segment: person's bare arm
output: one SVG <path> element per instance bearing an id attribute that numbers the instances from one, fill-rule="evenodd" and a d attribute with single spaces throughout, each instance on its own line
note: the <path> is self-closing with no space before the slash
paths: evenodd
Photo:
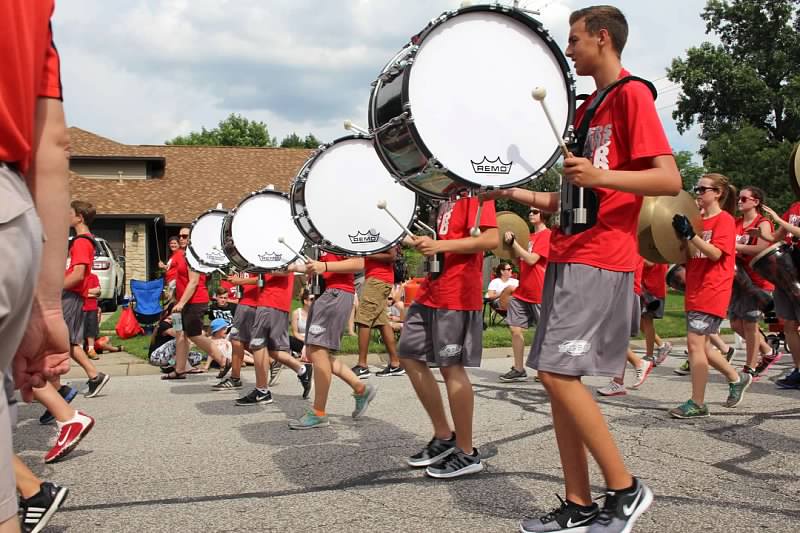
<path id="1" fill-rule="evenodd" d="M 63 286 L 64 289 L 71 289 L 83 281 L 87 266 L 83 264 L 78 264 L 80 265 L 75 265 L 72 271 L 64 277 Z"/>
<path id="2" fill-rule="evenodd" d="M 100 296 L 102 292 L 102 291 L 100 287 L 96 287 L 88 290 L 88 296 L 96 298 Z"/>
<path id="3" fill-rule="evenodd" d="M 683 184 L 673 155 L 663 155 L 651 158 L 646 169 L 637 171 L 607 170 L 594 167 L 589 159 L 581 157 L 567 157 L 564 162 L 564 170 L 565 178 L 575 185 L 582 187 L 596 187 L 607 188 L 631 193 L 644 196 L 676 196 L 680 191 Z"/>
<path id="4" fill-rule="evenodd" d="M 499 244 L 500 239 L 498 230 L 495 226 L 494 228 L 482 228 L 480 236 L 448 240 L 434 240 L 426 236 L 414 238 L 415 248 L 424 255 L 429 256 L 437 253 L 444 252 L 464 254 L 469 254 L 482 252 L 496 248 Z"/>
<path id="5" fill-rule="evenodd" d="M 307 274 L 321 274 L 325 272 L 340 273 L 353 273 L 358 272 L 364 269 L 364 257 L 354 257 L 343 260 L 328 262 L 312 261 L 306 264 Z"/>

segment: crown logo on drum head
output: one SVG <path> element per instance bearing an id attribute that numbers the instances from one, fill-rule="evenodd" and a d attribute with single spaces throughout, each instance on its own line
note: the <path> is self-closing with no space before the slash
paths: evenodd
<path id="1" fill-rule="evenodd" d="M 259 260 L 265 262 L 277 262 L 282 261 L 283 257 L 283 253 L 270 252 L 266 252 L 262 254 L 257 254 Z"/>
<path id="2" fill-rule="evenodd" d="M 508 174 L 510 173 L 513 162 L 506 163 L 501 160 L 500 156 L 493 160 L 489 160 L 485 155 L 481 161 L 477 162 L 471 160 L 473 171 L 477 174 Z"/>
<path id="3" fill-rule="evenodd" d="M 227 256 L 220 250 L 213 250 L 205 253 L 205 257 L 207 261 L 215 264 L 224 263 L 228 261 Z"/>
<path id="4" fill-rule="evenodd" d="M 381 233 L 374 229 L 370 229 L 368 232 L 364 233 L 359 230 L 355 235 L 347 234 L 352 244 L 362 244 L 378 242 Z"/>

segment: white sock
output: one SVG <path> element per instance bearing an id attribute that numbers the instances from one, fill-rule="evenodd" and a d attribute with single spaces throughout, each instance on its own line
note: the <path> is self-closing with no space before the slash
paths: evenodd
<path id="1" fill-rule="evenodd" d="M 298 369 L 296 372 L 298 376 L 303 376 L 306 372 L 307 370 L 305 364 L 302 364 Z"/>
<path id="2" fill-rule="evenodd" d="M 267 394 L 265 393 L 269 392 L 267 388 L 257 388 L 258 392 L 262 394 Z"/>

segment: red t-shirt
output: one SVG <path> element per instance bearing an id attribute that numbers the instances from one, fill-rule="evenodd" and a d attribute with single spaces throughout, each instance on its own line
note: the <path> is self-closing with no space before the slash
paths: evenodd
<path id="1" fill-rule="evenodd" d="M 325 282 L 326 289 L 339 289 L 353 293 L 355 292 L 354 283 L 354 273 L 342 273 L 324 272 L 322 275 Z M 320 261 L 325 262 L 336 262 L 345 260 L 347 258 L 327 252 L 323 252 L 320 257 Z"/>
<path id="2" fill-rule="evenodd" d="M 591 123 L 583 155 L 592 161 L 595 168 L 634 171 L 649 168 L 651 158 L 664 155 L 672 155 L 672 150 L 668 142 L 656 110 L 651 92 L 643 83 L 631 81 L 613 90 L 599 107 Z M 632 272 L 636 269 L 638 253 L 637 233 L 638 217 L 643 197 L 630 193 L 601 188 L 595 190 L 600 202 L 596 225 L 580 234 L 566 236 L 557 228 L 553 230 L 549 262 L 558 263 L 579 263 L 608 270 Z M 574 125 L 578 126 L 594 94 L 577 110 Z M 630 74 L 624 68 L 620 73 L 620 78 Z"/>
<path id="3" fill-rule="evenodd" d="M 203 273 L 199 273 L 199 278 L 197 286 L 193 295 L 187 303 L 192 304 L 206 304 L 210 302 L 210 298 L 207 287 L 207 276 Z"/>
<path id="4" fill-rule="evenodd" d="M 657 263 L 650 266 L 644 265 L 642 281 L 643 287 L 648 293 L 657 298 L 664 299 L 666 298 L 666 274 L 670 265 Z"/>
<path id="5" fill-rule="evenodd" d="M 642 284 L 643 276 L 644 262 L 640 255 L 634 273 L 634 293 L 640 297 L 642 293 Z"/>
<path id="6" fill-rule="evenodd" d="M 375 278 L 389 284 L 394 284 L 394 266 L 392 262 L 383 262 L 372 259 L 369 257 L 365 257 L 364 261 L 365 261 L 364 265 L 365 279 Z"/>
<path id="7" fill-rule="evenodd" d="M 745 227 L 743 217 L 739 217 L 735 219 L 736 229 L 736 244 L 753 245 L 757 243 L 759 237 L 751 236 L 746 232 L 751 229 L 757 228 L 763 222 L 770 222 L 764 216 L 759 214 L 749 226 Z M 762 289 L 769 291 L 774 290 L 774 285 L 765 279 L 751 268 L 749 264 L 754 256 L 742 253 L 737 251 L 736 256 L 739 260 L 739 264 L 743 266 L 744 270 L 748 274 L 754 285 Z"/>
<path id="8" fill-rule="evenodd" d="M 294 275 L 270 275 L 265 275 L 264 284 L 260 291 L 257 302 L 257 307 L 268 307 L 280 310 L 289 313 L 291 309 L 292 295 L 294 283 Z"/>
<path id="9" fill-rule="evenodd" d="M 220 287 L 224 288 L 227 291 L 228 301 L 232 303 L 238 303 L 239 301 L 238 292 L 236 286 L 232 283 L 226 280 L 222 279 L 219 283 Z"/>
<path id="10" fill-rule="evenodd" d="M 800 227 L 800 202 L 796 202 L 791 204 L 788 210 L 783 214 L 782 219 L 794 226 Z M 797 238 L 793 238 L 792 234 L 787 234 L 785 241 L 789 244 L 791 244 L 798 240 Z"/>
<path id="11" fill-rule="evenodd" d="M 0 46 L 3 74 L 0 78 L 0 161 L 17 162 L 22 173 L 26 174 L 30 166 L 33 144 L 36 101 L 38 97 L 62 99 L 59 57 L 54 45 L 50 22 L 54 7 L 54 0 L 5 0 L 0 3 Z"/>
<path id="12" fill-rule="evenodd" d="M 523 260 L 519 258 L 519 287 L 514 291 L 513 296 L 520 300 L 531 303 L 541 303 L 544 277 L 545 272 L 548 260 L 550 243 L 551 229 L 545 229 L 535 233 L 531 233 L 527 252 L 539 254 L 540 258 L 533 266 L 529 265 Z"/>
<path id="13" fill-rule="evenodd" d="M 168 284 L 172 281 L 176 280 L 177 272 L 177 267 L 175 259 L 178 254 L 183 254 L 182 250 L 178 249 L 172 254 L 168 263 L 168 267 L 165 273 L 165 280 Z"/>
<path id="14" fill-rule="evenodd" d="M 179 301 L 181 299 L 188 285 L 189 279 L 189 266 L 185 256 L 185 251 L 176 251 L 172 258 L 176 264 L 176 296 Z M 207 278 L 205 274 L 199 272 L 199 279 L 195 291 L 190 299 L 187 304 L 208 303 L 210 300 L 206 284 Z"/>
<path id="15" fill-rule="evenodd" d="M 98 297 L 88 295 L 89 290 L 100 287 L 99 278 L 94 274 L 90 273 L 85 282 L 84 302 L 83 309 L 85 311 L 96 311 L 98 308 Z"/>
<path id="16" fill-rule="evenodd" d="M 432 308 L 455 310 L 480 311 L 483 305 L 482 278 L 483 252 L 470 254 L 444 253 L 444 261 L 442 265 L 442 273 L 435 279 L 428 277 L 421 283 L 415 301 Z M 440 204 L 437 220 L 437 231 L 439 240 L 451 240 L 469 237 L 469 232 L 474 223 L 479 203 L 477 198 L 471 197 L 453 201 L 445 201 Z M 497 228 L 495 205 L 494 201 L 484 201 L 479 225 L 481 229 Z"/>
<path id="17" fill-rule="evenodd" d="M 69 248 L 69 257 L 67 270 L 65 275 L 72 273 L 77 265 L 86 265 L 82 279 L 77 283 L 66 290 L 81 295 L 82 298 L 86 291 L 86 280 L 91 273 L 94 257 L 94 246 L 89 239 L 74 237 Z M 83 234 L 91 238 L 92 234 Z"/>
<path id="18" fill-rule="evenodd" d="M 718 261 L 714 262 L 698 251 L 686 264 L 686 278 L 685 311 L 696 311 L 723 318 L 727 315 L 727 311 L 732 292 L 732 284 L 734 275 L 736 231 L 734 218 L 727 211 L 723 211 L 717 215 L 703 220 L 703 231 L 701 235 L 702 239 L 720 249 L 723 254 Z"/>
<path id="19" fill-rule="evenodd" d="M 253 307 L 258 307 L 258 301 L 261 290 L 257 284 L 249 284 L 247 285 L 241 285 L 242 292 L 242 296 L 239 300 L 239 305 L 247 305 Z M 256 274 L 245 273 L 238 274 L 240 277 L 249 278 L 257 278 Z"/>

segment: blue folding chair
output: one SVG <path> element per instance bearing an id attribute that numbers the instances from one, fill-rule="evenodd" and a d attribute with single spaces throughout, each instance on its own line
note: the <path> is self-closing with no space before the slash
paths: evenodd
<path id="1" fill-rule="evenodd" d="M 146 334 L 152 333 L 153 328 L 157 325 L 160 315 L 163 309 L 161 303 L 161 297 L 164 287 L 164 281 L 162 277 L 151 281 L 130 280 L 130 285 L 132 297 L 133 309 L 138 322 L 144 329 Z"/>

